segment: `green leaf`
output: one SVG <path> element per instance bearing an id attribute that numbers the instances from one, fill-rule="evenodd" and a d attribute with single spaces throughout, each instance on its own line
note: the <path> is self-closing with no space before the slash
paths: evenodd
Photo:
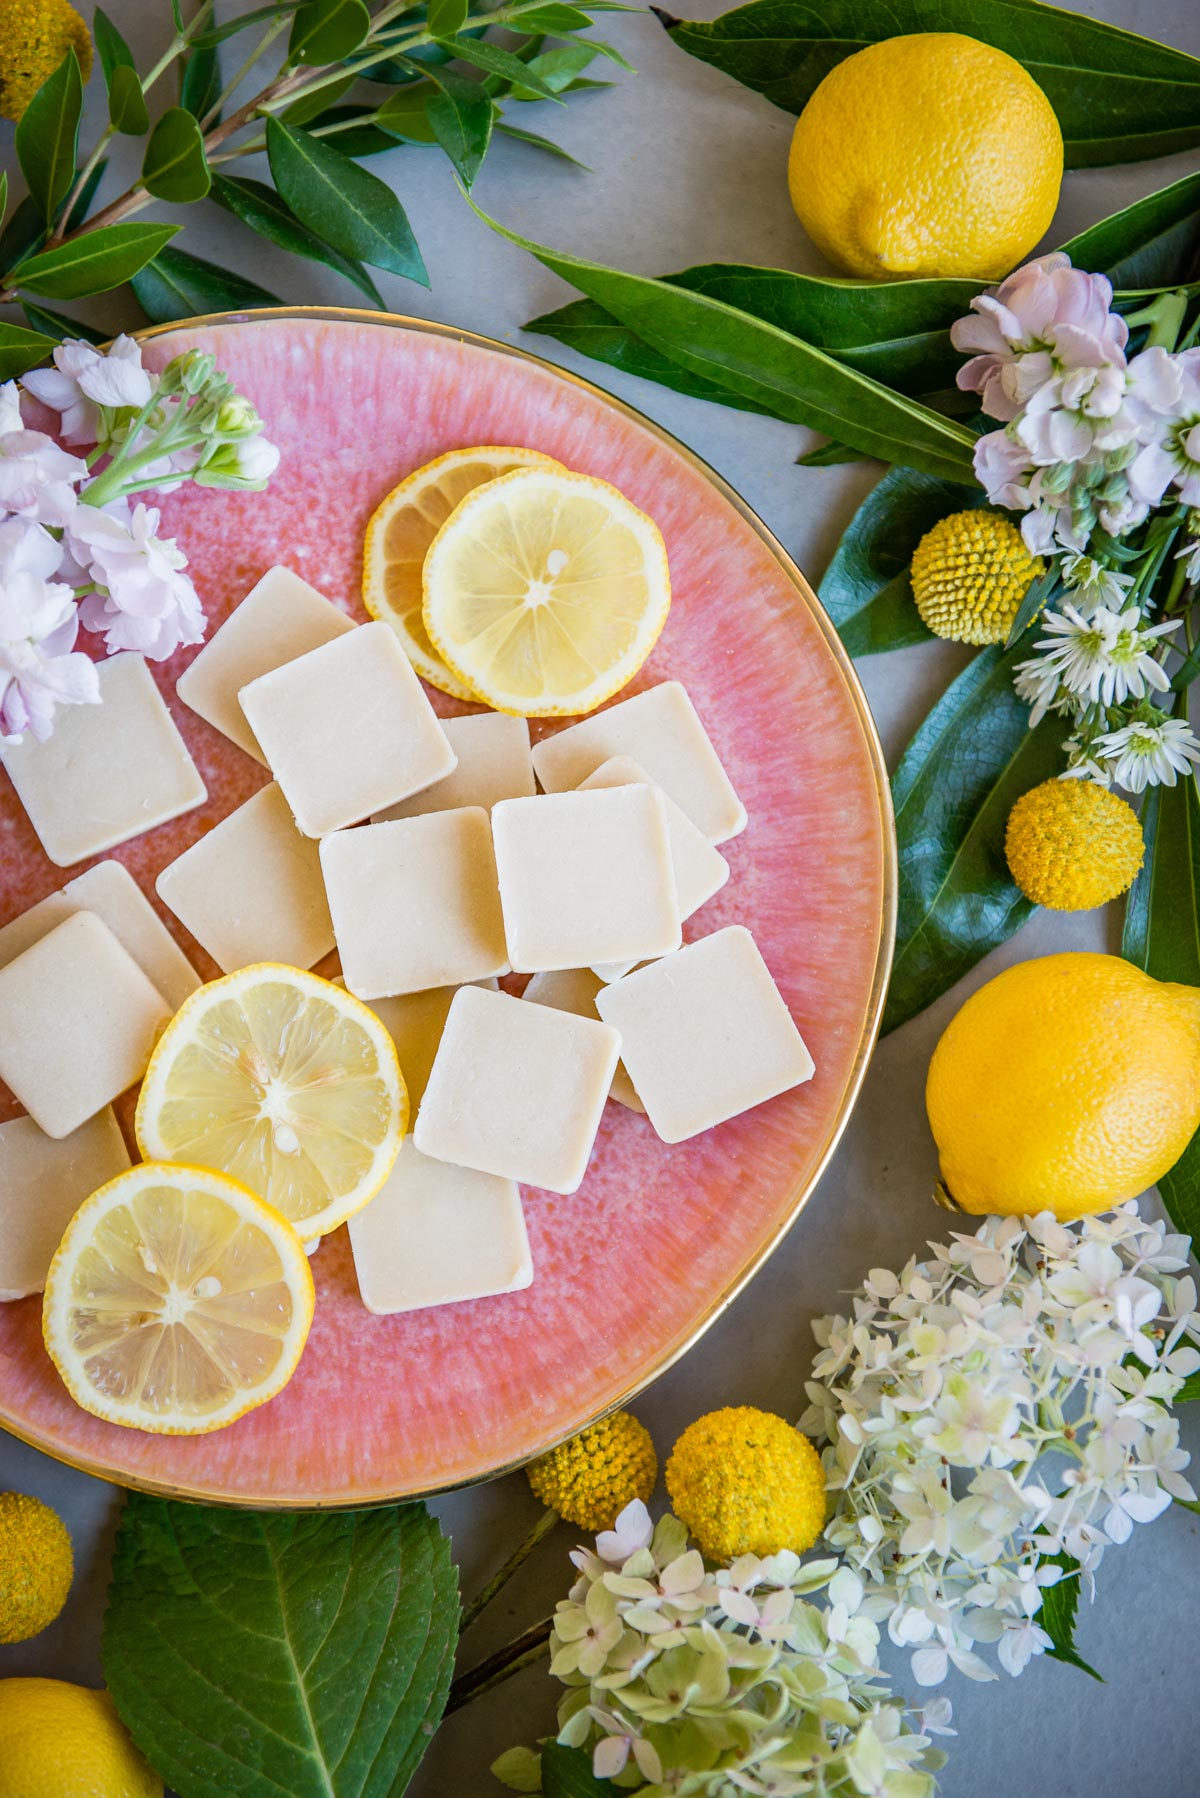
<path id="1" fill-rule="evenodd" d="M 182 66 L 180 78 L 180 104 L 199 121 L 205 121 L 211 112 L 214 124 L 220 116 L 216 110 L 222 89 L 222 81 L 219 52 L 215 45 L 195 51 L 187 57 Z"/>
<path id="2" fill-rule="evenodd" d="M 540 135 L 498 121 L 495 128 L 500 134 L 522 143 L 546 152 L 583 170 L 590 172 L 589 167 L 552 140 Z"/>
<path id="3" fill-rule="evenodd" d="M 429 104 L 438 91 L 431 80 L 423 80 L 418 85 L 403 89 L 389 98 L 379 109 L 376 115 L 377 124 L 386 132 L 406 142 L 419 144 L 434 145 L 438 140 L 428 114 Z"/>
<path id="4" fill-rule="evenodd" d="M 374 124 L 368 123 L 340 129 L 332 140 L 344 155 L 356 158 L 374 155 L 399 148 L 398 134 L 394 136 Z M 361 106 L 334 106 L 310 120 L 315 131 L 329 125 L 337 124 L 344 127 L 351 118 L 358 119 L 362 117 Z M 435 142 L 431 127 L 427 142 Z"/>
<path id="5" fill-rule="evenodd" d="M 1199 1130 L 1172 1169 L 1158 1180 L 1158 1188 L 1165 1208 L 1176 1229 L 1192 1238 L 1194 1254 L 1200 1242 L 1200 1132 Z"/>
<path id="6" fill-rule="evenodd" d="M 575 351 L 607 365 L 687 395 L 763 416 L 775 416 L 773 408 L 728 390 L 719 383 L 683 369 L 662 352 L 652 348 L 594 300 L 581 299 L 531 321 L 523 328 L 529 332 L 549 336 Z M 498 130 L 505 133 L 512 129 L 500 123 Z"/>
<path id="7" fill-rule="evenodd" d="M 1200 1371 L 1187 1377 L 1174 1399 L 1173 1403 L 1194 1402 L 1200 1399 Z"/>
<path id="8" fill-rule="evenodd" d="M 542 1790 L 545 1798 L 610 1798 L 613 1790 L 611 1782 L 597 1780 L 592 1771 L 590 1757 L 581 1750 L 566 1747 L 552 1740 L 544 1744 L 542 1752 Z"/>
<path id="9" fill-rule="evenodd" d="M 912 595 L 909 568 L 914 551 L 925 533 L 944 516 L 983 503 L 979 490 L 964 485 L 950 484 L 907 469 L 891 468 L 861 504 L 840 541 L 819 588 L 819 595 L 850 654 L 860 656 L 931 640 L 932 634 L 920 620 Z"/>
<path id="10" fill-rule="evenodd" d="M 1195 271 L 1200 250 L 1200 173 L 1189 175 L 1116 212 L 1061 244 L 1076 267 L 1105 272 L 1117 290 L 1160 288 L 1188 278 Z"/>
<path id="11" fill-rule="evenodd" d="M 892 781 L 899 855 L 900 893 L 895 957 L 883 1028 L 889 1031 L 922 1011 L 1025 922 L 1034 909 L 1010 878 L 1004 854 L 1005 827 L 1011 806 L 1021 794 L 1061 769 L 1061 745 L 1070 727 L 1065 720 L 1051 715 L 1030 731 L 1028 707 L 1017 698 L 1012 686 L 1013 666 L 1028 654 L 1028 637 L 1010 649 L 987 648 L 976 655 L 928 715 L 904 753 Z"/>
<path id="12" fill-rule="evenodd" d="M 311 231 L 346 255 L 429 286 L 428 276 L 406 215 L 394 193 L 384 183 L 320 139 L 268 117 L 266 131 L 269 162 L 278 191 L 295 214 Z"/>
<path id="13" fill-rule="evenodd" d="M 211 179 L 202 135 L 197 118 L 184 107 L 172 107 L 163 114 L 155 126 L 146 149 L 141 178 L 148 191 L 157 198 L 177 203 L 193 202 L 202 198 L 210 191 Z"/>
<path id="14" fill-rule="evenodd" d="M 431 79 L 437 89 L 426 102 L 426 116 L 438 142 L 467 189 L 471 187 L 489 148 L 496 111 L 495 104 L 480 84 L 449 69 L 431 69 Z"/>
<path id="15" fill-rule="evenodd" d="M 18 203 L 0 235 L 0 271 L 8 271 L 41 244 L 45 236 L 45 225 L 40 207 L 28 194 Z"/>
<path id="16" fill-rule="evenodd" d="M 6 381 L 20 376 L 47 358 L 52 352 L 58 340 L 55 336 L 25 328 L 0 320 L 0 381 Z"/>
<path id="17" fill-rule="evenodd" d="M 139 136 L 149 130 L 149 115 L 141 80 L 135 68 L 122 64 L 115 69 L 109 87 L 109 117 L 114 130 L 124 135 Z"/>
<path id="18" fill-rule="evenodd" d="M 1036 1621 L 1051 1636 L 1054 1646 L 1047 1651 L 1049 1657 L 1076 1667 L 1103 1684 L 1103 1677 L 1079 1655 L 1074 1646 L 1074 1627 L 1078 1604 L 1078 1583 L 1079 1563 L 1064 1552 L 1053 1556 L 1045 1555 L 1039 1557 L 1041 1564 L 1055 1564 L 1064 1570 L 1064 1577 L 1056 1584 L 1043 1588 L 1042 1605 Z"/>
<path id="19" fill-rule="evenodd" d="M 365 40 L 370 33 L 371 19 L 364 0 L 306 0 L 296 12 L 289 40 L 288 62 L 315 65 L 324 65 L 338 62 L 351 55 Z"/>
<path id="20" fill-rule="evenodd" d="M 216 174 L 213 185 L 213 199 L 261 235 L 290 253 L 318 262 L 345 276 L 376 305 L 382 308 L 384 303 L 373 281 L 363 266 L 322 241 L 300 223 L 272 188 L 261 182 Z"/>
<path id="21" fill-rule="evenodd" d="M 679 47 L 759 92 L 789 112 L 799 113 L 824 76 L 848 55 L 896 33 L 960 32 L 1002 49 L 1023 64 L 1049 98 L 1063 131 L 1067 167 L 1106 165 L 1173 153 L 1200 144 L 1200 60 L 1117 27 L 1033 0 L 906 0 L 901 10 L 869 0 L 755 0 L 708 23 L 659 15 Z"/>
<path id="22" fill-rule="evenodd" d="M 294 11 L 302 4 L 304 0 L 271 0 L 271 4 L 266 4 L 230 20 L 224 24 L 194 35 L 190 39 L 193 49 L 214 47 L 245 30 L 261 23 L 274 24 L 280 17 Z"/>
<path id="23" fill-rule="evenodd" d="M 263 1513 L 176 1503 L 130 1493 L 117 1538 L 102 1650 L 105 1680 L 126 1725 L 153 1766 L 186 1798 L 336 1798 L 400 1798 L 437 1725 L 448 1691 L 458 1620 L 457 1582 L 448 1543 L 421 1504 L 341 1513 Z"/>
<path id="24" fill-rule="evenodd" d="M 37 305 L 25 297 L 22 301 L 22 308 L 31 326 L 38 332 L 43 332 L 57 342 L 69 339 L 83 339 L 94 344 L 107 342 L 112 333 L 97 329 L 84 322 Z"/>
<path id="25" fill-rule="evenodd" d="M 796 457 L 796 466 L 815 467 L 835 466 L 865 460 L 863 454 L 835 440 L 831 439 Z"/>
<path id="26" fill-rule="evenodd" d="M 453 57 L 467 62 L 489 74 L 495 75 L 532 91 L 540 98 L 560 99 L 554 88 L 540 77 L 530 72 L 532 66 L 524 63 L 512 53 L 486 42 L 461 37 L 452 41 L 438 40 Z"/>
<path id="27" fill-rule="evenodd" d="M 285 122 L 295 126 L 331 122 L 335 105 L 355 84 L 359 77 L 356 72 L 332 81 L 313 92 L 304 93 L 279 111 L 278 116 Z M 364 117 L 365 107 L 361 105 L 336 109 L 342 114 L 359 118 Z"/>
<path id="28" fill-rule="evenodd" d="M 1174 787 L 1157 785 L 1147 788 L 1141 818 L 1146 851 L 1143 867 L 1127 896 L 1121 954 L 1158 980 L 1200 987 L 1200 803 L 1194 778 L 1181 778 Z"/>
<path id="29" fill-rule="evenodd" d="M 518 236 L 480 213 L 485 222 L 604 307 L 646 343 L 683 369 L 743 396 L 774 415 L 841 439 L 866 453 L 952 479 L 971 479 L 974 435 L 964 427 L 879 384 L 792 335 L 727 304 L 662 281 L 627 274 L 562 254 Z"/>
<path id="30" fill-rule="evenodd" d="M 64 59 L 32 97 L 15 129 L 16 152 L 30 192 L 47 224 L 51 224 L 74 179 L 79 126 L 82 103 L 82 83 L 79 65 L 73 49 L 69 49 Z"/>
<path id="31" fill-rule="evenodd" d="M 443 40 L 453 39 L 466 23 L 469 11 L 467 0 L 429 0 L 427 11 L 427 28 L 433 38 Z M 524 18 L 520 22 L 522 29 L 526 28 Z"/>
<path id="32" fill-rule="evenodd" d="M 566 92 L 595 58 L 598 52 L 595 42 L 590 40 L 563 45 L 528 56 L 522 55 L 520 59 L 529 73 L 536 77 L 540 86 L 536 87 L 526 78 L 511 89 L 513 99 L 522 102 L 535 102 L 545 97 L 545 89 L 558 96 Z"/>
<path id="33" fill-rule="evenodd" d="M 588 14 L 571 5 L 558 3 L 558 0 L 551 0 L 551 3 L 522 12 L 514 22 L 523 31 L 530 31 L 559 36 L 587 28 L 592 22 Z"/>
<path id="34" fill-rule="evenodd" d="M 101 159 L 91 170 L 79 191 L 78 195 L 66 217 L 65 224 L 66 231 L 74 231 L 84 222 L 93 199 L 107 169 L 108 164 L 107 159 Z"/>
<path id="35" fill-rule="evenodd" d="M 267 290 L 214 264 L 183 251 L 164 249 L 131 280 L 139 304 L 154 323 L 170 322 L 212 312 L 241 311 L 280 304 L 278 297 Z"/>
<path id="36" fill-rule="evenodd" d="M 55 299 L 77 299 L 108 291 L 130 280 L 156 256 L 177 232 L 178 226 L 128 222 L 99 228 L 23 261 L 10 275 L 10 284 Z"/>
<path id="37" fill-rule="evenodd" d="M 120 67 L 135 68 L 134 56 L 122 34 L 103 9 L 98 5 L 94 8 L 93 25 L 93 35 L 106 87 L 110 90 L 114 71 Z"/>

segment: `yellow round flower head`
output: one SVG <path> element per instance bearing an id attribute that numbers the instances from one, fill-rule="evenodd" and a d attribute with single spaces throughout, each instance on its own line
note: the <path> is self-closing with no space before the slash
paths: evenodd
<path id="1" fill-rule="evenodd" d="M 658 1464 L 652 1440 L 644 1426 L 627 1411 L 617 1411 L 554 1449 L 528 1467 L 527 1476 L 534 1495 L 566 1521 L 592 1533 L 612 1528 L 620 1512 L 637 1498 L 648 1502 L 657 1480 Z"/>
<path id="2" fill-rule="evenodd" d="M 1005 851 L 1012 876 L 1025 895 L 1036 904 L 1059 911 L 1085 910 L 1107 903 L 1126 890 L 1138 874 L 1145 856 L 1142 828 L 1133 808 L 1121 797 L 1089 781 L 1051 779 L 1025 793 L 1012 808 L 1007 823 Z"/>
<path id="3" fill-rule="evenodd" d="M 1006 518 L 979 508 L 943 517 L 921 540 L 911 562 L 911 583 L 918 611 L 927 628 L 940 637 L 977 645 L 1001 644 L 1006 638 L 1029 586 L 1045 570 L 1042 560 L 1028 552 L 1018 529 Z"/>
<path id="4" fill-rule="evenodd" d="M 35 94 L 73 47 L 79 63 L 82 78 L 86 83 L 92 64 L 92 45 L 85 22 L 66 0 L 4 0 L 3 28 L 0 32 L 0 116 L 18 121 Z"/>
<path id="5" fill-rule="evenodd" d="M 826 1514 L 825 1481 L 819 1457 L 809 1441 L 782 1418 L 752 1407 L 730 1407 L 707 1414 L 690 1425 L 678 1439 L 666 1467 L 666 1482 L 673 1508 L 708 1560 L 725 1562 L 745 1553 L 766 1555 L 784 1550 L 800 1553 L 811 1547 L 823 1530 Z"/>
<path id="6" fill-rule="evenodd" d="M 35 1637 L 58 1617 L 66 1602 L 73 1576 L 73 1556 L 70 1536 L 57 1513 L 35 1497 L 15 1492 L 0 1493 L 0 1643 L 16 1643 Z"/>

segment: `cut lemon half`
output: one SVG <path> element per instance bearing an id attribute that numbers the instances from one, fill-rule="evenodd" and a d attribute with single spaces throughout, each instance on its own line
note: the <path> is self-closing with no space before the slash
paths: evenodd
<path id="1" fill-rule="evenodd" d="M 149 1163 L 120 1174 L 85 1201 L 68 1226 L 49 1269 L 43 1304 L 43 1330 L 46 1347 L 72 1397 L 82 1408 L 107 1421 L 155 1433 L 200 1434 L 223 1427 L 278 1394 L 295 1370 L 307 1338 L 314 1310 L 314 1284 L 301 1241 L 289 1222 L 237 1182 L 206 1169 Z"/>
<path id="2" fill-rule="evenodd" d="M 540 452 L 520 447 L 485 446 L 452 450 L 413 472 L 390 492 L 375 511 L 366 529 L 363 558 L 363 602 L 368 614 L 391 625 L 418 673 L 440 690 L 464 701 L 476 700 L 477 695 L 445 665 L 430 642 L 422 617 L 424 560 L 440 528 L 463 499 L 477 487 L 513 470 L 530 467 L 558 469 L 560 464 Z"/>
<path id="3" fill-rule="evenodd" d="M 285 1216 L 306 1242 L 330 1232 L 370 1201 L 390 1172 L 408 1123 L 408 1097 L 392 1040 L 376 1015 L 352 995 L 313 974 L 275 964 L 259 964 L 235 972 L 200 989 L 187 1000 L 156 1045 L 142 1086 L 136 1114 L 136 1136 L 144 1158 L 214 1168 L 238 1180 Z"/>
<path id="4" fill-rule="evenodd" d="M 588 713 L 626 685 L 646 661 L 666 621 L 671 597 L 666 549 L 658 527 L 611 484 L 559 469 L 527 469 L 504 475 L 469 494 L 441 527 L 425 560 L 423 617 L 432 646 L 455 675 L 495 709 L 528 717 Z"/>

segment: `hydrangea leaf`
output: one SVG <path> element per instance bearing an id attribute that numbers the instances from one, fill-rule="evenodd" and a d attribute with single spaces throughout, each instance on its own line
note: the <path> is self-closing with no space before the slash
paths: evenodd
<path id="1" fill-rule="evenodd" d="M 1049 1657 L 1074 1666 L 1104 1684 L 1103 1677 L 1079 1655 L 1074 1645 L 1074 1628 L 1079 1596 L 1079 1563 L 1064 1552 L 1057 1555 L 1041 1557 L 1042 1562 L 1059 1566 L 1065 1575 L 1057 1584 L 1045 1587 L 1038 1622 L 1052 1638 L 1054 1646 L 1047 1651 Z"/>
<path id="2" fill-rule="evenodd" d="M 611 1782 L 598 1780 L 592 1772 L 590 1756 L 582 1750 L 564 1746 L 557 1742 L 547 1742 L 542 1750 L 542 1790 L 545 1798 L 612 1798 L 613 1788 Z"/>
<path id="3" fill-rule="evenodd" d="M 437 1726 L 447 1695 L 457 1632 L 457 1583 L 447 1541 L 422 1504 L 342 1513 L 261 1513 L 170 1502 L 130 1493 L 118 1535 L 102 1652 L 106 1683 L 131 1733 L 153 1765 L 183 1798 L 280 1798 L 399 1798 Z"/>

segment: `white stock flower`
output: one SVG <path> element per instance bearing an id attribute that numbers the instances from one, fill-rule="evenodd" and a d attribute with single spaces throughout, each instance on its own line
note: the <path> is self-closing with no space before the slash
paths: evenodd
<path id="1" fill-rule="evenodd" d="M 0 573 L 0 743 L 15 744 L 29 731 L 38 741 L 48 738 L 57 706 L 99 702 L 100 694 L 94 665 L 86 655 L 73 651 L 79 622 L 73 590 L 63 583 L 48 581 L 26 567 L 16 566 L 22 555 L 9 538 L 0 544 L 4 572 Z M 0 536 L 7 537 L 7 525 Z"/>
<path id="2" fill-rule="evenodd" d="M 109 508 L 79 506 L 68 524 L 67 542 L 71 552 L 100 590 L 83 599 L 80 618 L 87 629 L 103 633 L 109 653 L 133 649 L 156 661 L 168 658 L 179 646 L 203 640 L 206 619 L 186 569 L 187 559 L 172 539 L 157 537 L 160 513 L 141 502 L 131 510 L 124 501 Z"/>
<path id="3" fill-rule="evenodd" d="M 1179 774 L 1189 775 L 1194 764 L 1200 763 L 1200 744 L 1185 719 L 1167 718 L 1157 722 L 1135 721 L 1099 737 L 1094 745 L 1096 753 L 1105 759 L 1115 783 L 1134 793 L 1142 792 L 1147 786 L 1160 784 L 1173 787 Z"/>
<path id="4" fill-rule="evenodd" d="M 20 393 L 16 382 L 10 380 L 0 386 L 0 437 L 24 429 L 20 406 Z"/>
<path id="5" fill-rule="evenodd" d="M 25 376 L 23 385 L 49 408 L 60 413 L 63 439 L 70 444 L 97 442 L 101 429 L 100 409 L 142 408 L 150 399 L 153 389 L 151 378 L 143 366 L 140 348 L 130 337 L 121 334 L 104 354 L 88 343 L 78 340 L 61 343 L 53 353 L 54 368 L 35 371 Z"/>
<path id="6" fill-rule="evenodd" d="M 951 341 L 957 349 L 977 353 L 956 375 L 959 388 L 980 393 L 984 411 L 998 419 L 1013 420 L 1032 394 L 1061 367 L 1114 365 L 1123 368 L 1128 331 L 1123 319 L 1110 312 L 1112 285 L 1105 278 L 1072 269 L 1065 253 L 1054 252 L 1021 266 L 995 289 L 971 300 L 972 317 L 960 318 L 951 328 Z"/>
<path id="7" fill-rule="evenodd" d="M 1175 485 L 1184 504 L 1200 507 L 1200 349 L 1182 351 L 1172 359 L 1179 375 L 1179 388 L 1173 402 L 1154 419 L 1152 432 L 1128 471 L 1133 495 L 1150 505 L 1158 505 L 1169 487 Z"/>
<path id="8" fill-rule="evenodd" d="M 87 463 L 65 451 L 44 433 L 15 429 L 0 436 L 0 514 L 7 512 L 56 528 L 64 527 L 78 505 L 77 487 L 88 475 Z"/>

